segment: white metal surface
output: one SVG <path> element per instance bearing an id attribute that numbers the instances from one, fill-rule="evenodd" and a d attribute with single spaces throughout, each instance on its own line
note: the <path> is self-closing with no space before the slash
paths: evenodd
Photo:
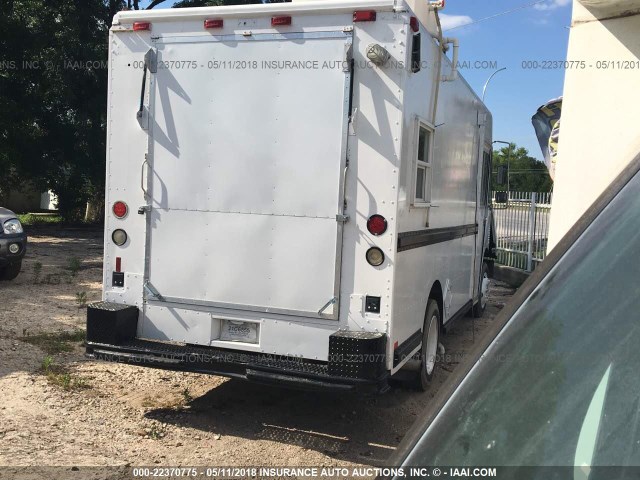
<path id="1" fill-rule="evenodd" d="M 439 75 L 450 76 L 451 65 L 431 37 L 435 20 L 416 2 L 429 27 L 421 26 L 423 70 L 415 74 L 401 65 L 409 65 L 412 36 L 408 21 L 414 12 L 403 2 L 377 1 L 334 1 L 121 13 L 110 39 L 110 82 L 105 263 L 105 299 L 142 307 L 139 337 L 327 360 L 329 336 L 339 329 L 387 333 L 387 368 L 393 372 L 393 349 L 423 327 L 428 294 L 435 284 L 441 284 L 449 317 L 472 298 L 479 253 L 474 235 L 398 253 L 398 233 L 473 224 L 476 220 L 478 153 L 491 134 L 491 116 L 461 77 L 441 85 L 434 137 L 432 205 L 416 208 L 413 203 L 417 117 L 432 119 Z M 243 69 L 208 68 L 209 61 L 286 60 L 337 60 L 339 69 Z M 146 109 L 140 122 L 135 118 L 143 71 L 136 67 L 150 48 L 157 49 L 159 62 L 195 60 L 196 69 L 159 68 L 150 78 L 144 100 Z M 220 338 L 223 320 L 257 323 L 258 343 L 229 342 Z M 351 37 L 354 61 L 351 120 L 347 126 L 349 79 L 341 64 Z M 388 65 L 366 65 L 366 48 L 375 43 L 390 53 Z M 387 218 L 388 231 L 378 237 L 367 232 L 366 221 L 374 213 Z M 111 287 L 111 273 L 117 256 L 122 258 L 126 287 Z M 386 259 L 380 267 L 369 266 L 364 255 L 372 245 L 383 249 Z M 127 202 L 132 213 L 122 220 L 113 219 L 109 206 L 117 199 Z M 121 249 L 110 243 L 110 231 L 124 227 L 131 240 Z M 376 22 L 352 23 L 354 9 L 376 9 Z M 147 203 L 140 185 L 140 168 L 144 171 L 143 185 L 152 197 L 151 214 L 135 215 L 137 208 Z M 203 18 L 223 16 L 225 27 L 218 32 L 203 31 Z M 381 296 L 381 313 L 365 312 L 366 295 Z M 291 26 L 271 28 L 270 17 L 279 14 L 292 14 Z M 144 275 L 165 300 L 143 297 Z M 132 32 L 133 20 L 153 21 L 151 32 Z M 431 67 L 440 56 L 444 68 L 438 73 Z M 477 114 L 485 114 L 485 129 L 480 131 Z M 340 212 L 350 217 L 344 225 L 335 220 Z M 335 296 L 342 301 L 338 304 L 327 303 Z M 328 304 L 324 316 L 316 313 Z M 145 271 L 145 243 L 148 263 Z"/>
<path id="2" fill-rule="evenodd" d="M 314 16 L 325 15 L 333 13 L 351 13 L 355 10 L 368 8 L 380 11 L 392 11 L 398 2 L 391 0 L 317 0 L 306 2 L 236 5 L 182 9 L 162 9 L 121 11 L 114 18 L 114 24 L 119 25 L 131 24 L 136 21 L 167 22 L 175 23 L 185 20 L 203 20 L 214 16 L 233 17 L 254 17 L 274 15 L 289 13 Z"/>
<path id="3" fill-rule="evenodd" d="M 250 37 L 186 37 L 162 37 L 157 42 L 159 65 L 170 65 L 185 58 L 195 59 L 198 67 L 212 67 L 196 75 L 192 69 L 158 69 L 152 108 L 153 135 L 151 194 L 152 198 L 149 281 L 164 296 L 184 304 L 206 304 L 251 310 L 286 312 L 314 317 L 327 301 L 339 295 L 338 281 L 341 223 L 336 220 L 342 205 L 340 186 L 345 159 L 349 75 L 340 68 L 300 69 L 265 68 L 261 62 L 315 62 L 341 65 L 351 41 L 350 32 L 341 31 L 296 36 L 294 40 L 285 35 L 254 35 Z M 324 313 L 335 318 L 332 305 Z"/>

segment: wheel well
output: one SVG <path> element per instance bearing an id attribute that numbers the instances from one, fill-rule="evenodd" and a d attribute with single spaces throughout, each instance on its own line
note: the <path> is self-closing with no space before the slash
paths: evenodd
<path id="1" fill-rule="evenodd" d="M 441 321 L 441 327 L 444 318 L 443 299 L 442 287 L 439 281 L 436 281 L 432 287 L 429 295 L 429 299 L 433 299 L 437 302 L 440 313 Z"/>

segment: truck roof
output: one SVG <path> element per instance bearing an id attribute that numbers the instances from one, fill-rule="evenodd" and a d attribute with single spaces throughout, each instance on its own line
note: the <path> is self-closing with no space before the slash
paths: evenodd
<path id="1" fill-rule="evenodd" d="M 281 3 L 222 6 L 189 8 L 175 8 L 144 10 L 120 11 L 114 17 L 113 25 L 138 21 L 165 21 L 201 19 L 205 19 L 214 15 L 243 16 L 255 16 L 285 13 L 321 13 L 325 14 L 334 13 L 346 13 L 354 10 L 368 8 L 391 11 L 395 8 L 398 3 L 403 4 L 401 0 L 310 0 L 304 1 Z"/>

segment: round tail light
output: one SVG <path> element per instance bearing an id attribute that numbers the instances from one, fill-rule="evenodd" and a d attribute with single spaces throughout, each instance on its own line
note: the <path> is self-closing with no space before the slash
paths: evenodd
<path id="1" fill-rule="evenodd" d="M 120 229 L 117 229 L 113 231 L 112 236 L 112 240 L 117 246 L 121 246 L 125 244 L 128 238 L 127 234 L 124 230 Z"/>
<path id="2" fill-rule="evenodd" d="M 367 228 L 370 233 L 376 236 L 382 235 L 387 229 L 387 222 L 385 218 L 381 215 L 375 214 L 370 217 L 367 222 Z"/>
<path id="3" fill-rule="evenodd" d="M 128 211 L 128 207 L 127 204 L 121 201 L 116 201 L 113 205 L 112 209 L 114 214 L 117 218 L 123 218 L 127 215 Z"/>
<path id="4" fill-rule="evenodd" d="M 385 258 L 384 254 L 380 248 L 376 247 L 371 247 L 366 253 L 366 258 L 368 263 L 373 266 L 380 266 L 384 262 Z"/>

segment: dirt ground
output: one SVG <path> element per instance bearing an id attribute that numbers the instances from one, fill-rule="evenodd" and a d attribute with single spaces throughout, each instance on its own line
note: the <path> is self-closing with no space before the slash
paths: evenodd
<path id="1" fill-rule="evenodd" d="M 84 329 L 85 303 L 101 299 L 101 260 L 103 239 L 101 231 L 77 230 L 42 230 L 32 232 L 22 272 L 14 282 L 0 282 L 0 466 L 166 465 L 269 466 L 347 466 L 384 464 L 410 427 L 457 366 L 455 362 L 439 364 L 430 390 L 421 394 L 398 387 L 381 396 L 308 393 L 261 386 L 218 377 L 90 361 L 83 357 L 82 343 L 73 332 Z M 442 339 L 448 356 L 459 360 L 472 345 L 472 319 L 464 318 Z M 475 323 L 477 341 L 513 292 L 509 287 L 493 282 L 487 314 Z M 59 339 L 60 346 L 45 344 L 44 339 Z"/>

